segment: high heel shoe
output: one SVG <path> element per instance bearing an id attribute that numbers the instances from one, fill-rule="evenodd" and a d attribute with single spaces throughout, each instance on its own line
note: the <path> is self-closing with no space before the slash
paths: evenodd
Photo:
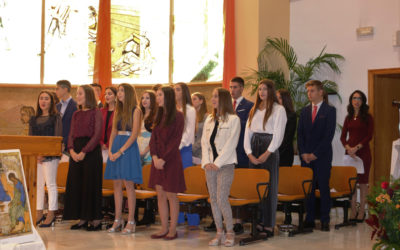
<path id="1" fill-rule="evenodd" d="M 224 234 L 224 232 L 217 232 L 216 237 L 210 241 L 209 241 L 208 245 L 211 246 L 220 246 L 223 240 Z"/>
<path id="2" fill-rule="evenodd" d="M 161 239 L 166 237 L 166 236 L 169 232 L 168 231 L 164 234 L 160 234 L 162 235 L 157 234 L 153 234 L 151 235 L 151 239 Z"/>
<path id="3" fill-rule="evenodd" d="M 164 240 L 173 240 L 177 238 L 178 238 L 178 236 L 177 231 L 174 236 L 167 236 L 167 234 L 164 238 Z"/>
<path id="4" fill-rule="evenodd" d="M 43 223 L 39 225 L 39 227 L 44 228 L 52 226 L 55 224 L 56 217 L 54 216 L 50 223 L 46 224 Z"/>
<path id="5" fill-rule="evenodd" d="M 81 229 L 86 229 L 88 227 L 88 223 L 87 221 L 81 224 L 78 223 L 71 226 L 70 229 L 73 230 L 77 230 L 83 228 Z"/>
<path id="6" fill-rule="evenodd" d="M 87 230 L 88 231 L 101 231 L 102 229 L 102 224 L 100 221 L 96 226 L 92 224 L 88 225 Z"/>
<path id="7" fill-rule="evenodd" d="M 46 217 L 43 215 L 42 216 L 37 222 L 36 220 L 36 225 L 38 225 L 43 221 L 44 221 Z"/>
<path id="8" fill-rule="evenodd" d="M 126 235 L 129 234 L 135 233 L 136 224 L 135 221 L 129 221 L 128 220 L 127 225 L 132 225 L 132 229 L 128 229 L 125 227 L 122 232 L 122 234 Z"/>
<path id="9" fill-rule="evenodd" d="M 231 237 L 225 237 L 224 246 L 226 247 L 230 247 L 234 246 L 235 242 L 235 233 L 233 232 L 228 232 L 230 233 L 226 233 L 226 236 L 230 235 L 229 236 Z"/>
<path id="10" fill-rule="evenodd" d="M 121 219 L 115 219 L 114 222 L 118 224 L 117 225 L 116 227 L 112 227 L 106 231 L 109 233 L 114 233 L 118 232 L 122 230 L 122 225 L 123 227 L 124 221 Z"/>
<path id="11" fill-rule="evenodd" d="M 365 212 L 362 219 L 358 219 L 357 216 L 355 220 L 357 223 L 363 223 L 366 217 L 366 213 Z"/>

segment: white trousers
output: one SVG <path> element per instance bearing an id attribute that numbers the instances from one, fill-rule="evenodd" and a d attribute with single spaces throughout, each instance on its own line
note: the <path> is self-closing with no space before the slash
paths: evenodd
<path id="1" fill-rule="evenodd" d="M 54 158 L 53 160 L 37 164 L 37 210 L 43 210 L 44 208 L 45 188 L 45 184 L 47 186 L 48 194 L 48 200 L 49 204 L 47 210 L 54 211 L 58 210 L 58 195 L 56 179 L 57 177 L 57 172 L 59 160 Z"/>

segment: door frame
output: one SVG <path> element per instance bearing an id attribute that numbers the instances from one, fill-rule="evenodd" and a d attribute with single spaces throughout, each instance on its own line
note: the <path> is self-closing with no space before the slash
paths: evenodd
<path id="1" fill-rule="evenodd" d="M 370 114 L 374 117 L 375 117 L 374 106 L 375 98 L 374 91 L 375 77 L 378 76 L 383 75 L 400 74 L 400 68 L 387 68 L 383 69 L 374 69 L 368 70 L 368 102 L 370 109 Z M 372 159 L 369 180 L 369 186 L 371 187 L 375 185 L 374 180 L 375 182 L 375 141 L 374 137 L 373 137 L 370 143 L 371 153 Z"/>

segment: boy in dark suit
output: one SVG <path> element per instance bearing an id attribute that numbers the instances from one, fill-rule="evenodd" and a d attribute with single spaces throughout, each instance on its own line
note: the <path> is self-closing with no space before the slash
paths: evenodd
<path id="1" fill-rule="evenodd" d="M 62 133 L 63 137 L 63 156 L 60 162 L 68 161 L 68 157 L 67 148 L 68 138 L 70 130 L 70 126 L 73 113 L 77 110 L 77 104 L 72 98 L 70 94 L 71 88 L 71 83 L 67 80 L 61 80 L 56 83 L 57 87 L 56 88 L 56 94 L 60 101 L 56 106 L 58 111 L 62 118 L 62 123 L 63 129 Z"/>
<path id="2" fill-rule="evenodd" d="M 234 77 L 230 83 L 230 93 L 232 98 L 233 108 L 240 119 L 241 127 L 240 135 L 238 143 L 236 150 L 238 163 L 236 167 L 239 168 L 249 168 L 249 160 L 244 150 L 244 136 L 245 128 L 249 113 L 254 104 L 254 103 L 244 98 L 242 95 L 244 88 L 244 80 L 240 77 Z"/>
<path id="3" fill-rule="evenodd" d="M 324 96 L 323 85 L 320 81 L 312 80 L 306 83 L 307 94 L 311 104 L 303 108 L 300 115 L 298 129 L 298 148 L 302 166 L 310 167 L 313 171 L 313 180 L 311 193 L 307 203 L 307 213 L 306 220 L 304 224 L 304 228 L 313 228 L 315 225 L 314 221 L 315 217 L 315 191 L 317 184 L 320 191 L 321 202 L 320 206 L 321 214 L 321 231 L 329 231 L 329 226 L 330 218 L 329 216 L 331 203 L 330 194 L 329 182 L 332 163 L 332 141 L 334 136 L 336 123 L 336 109 L 324 101 Z"/>

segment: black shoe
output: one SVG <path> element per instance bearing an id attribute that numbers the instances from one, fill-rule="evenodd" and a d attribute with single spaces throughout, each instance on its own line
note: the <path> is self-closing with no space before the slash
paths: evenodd
<path id="1" fill-rule="evenodd" d="M 70 229 L 72 230 L 85 229 L 88 227 L 88 222 L 86 222 L 82 224 L 77 223 L 77 224 L 72 225 Z"/>
<path id="2" fill-rule="evenodd" d="M 216 230 L 216 226 L 214 221 L 212 221 L 212 223 L 208 226 L 204 227 L 203 230 L 207 232 L 215 232 Z"/>
<path id="3" fill-rule="evenodd" d="M 321 231 L 329 232 L 330 231 L 330 227 L 328 222 L 321 222 Z"/>
<path id="4" fill-rule="evenodd" d="M 43 215 L 42 216 L 38 221 L 37 219 L 36 225 L 38 225 L 43 221 L 44 221 L 46 217 Z"/>
<path id="5" fill-rule="evenodd" d="M 359 219 L 355 218 L 355 221 L 358 223 L 363 223 L 366 217 L 366 213 L 364 213 L 364 215 L 362 219 Z"/>
<path id="6" fill-rule="evenodd" d="M 42 224 L 38 226 L 42 228 L 43 228 L 52 226 L 54 222 L 55 225 L 55 223 L 56 217 L 54 216 L 51 222 L 47 224 L 42 223 Z"/>
<path id="7" fill-rule="evenodd" d="M 303 228 L 312 228 L 312 230 L 315 226 L 315 222 L 311 221 L 305 221 L 303 225 Z"/>
<path id="8" fill-rule="evenodd" d="M 242 224 L 241 223 L 237 223 L 235 224 L 234 225 L 233 230 L 237 236 L 238 235 L 239 235 L 243 233 L 244 232 L 244 228 Z"/>
<path id="9" fill-rule="evenodd" d="M 102 230 L 102 226 L 101 221 L 99 224 L 95 226 L 91 224 L 90 223 L 87 227 L 87 231 L 100 231 Z"/>

